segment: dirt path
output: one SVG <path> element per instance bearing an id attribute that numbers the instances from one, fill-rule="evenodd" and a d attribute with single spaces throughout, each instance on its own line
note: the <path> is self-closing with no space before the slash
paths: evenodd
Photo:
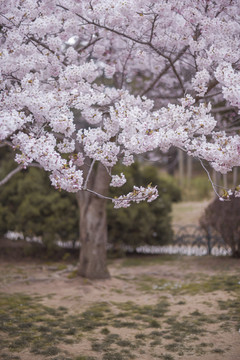
<path id="1" fill-rule="evenodd" d="M 172 360 L 182 359 L 187 360 L 203 359 L 208 360 L 240 360 L 240 261 L 228 258 L 159 256 L 146 258 L 128 258 L 111 262 L 109 266 L 112 278 L 104 281 L 91 281 L 76 277 L 75 266 L 63 263 L 39 264 L 22 262 L 16 263 L 1 263 L 0 268 L 0 338 L 2 338 L 0 354 L 2 359 L 40 360 L 44 359 L 59 360 L 113 360 L 134 359 L 151 360 L 155 359 Z"/>

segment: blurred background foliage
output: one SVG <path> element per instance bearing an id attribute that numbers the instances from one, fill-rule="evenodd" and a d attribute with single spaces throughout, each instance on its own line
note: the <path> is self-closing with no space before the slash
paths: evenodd
<path id="1" fill-rule="evenodd" d="M 10 181 L 0 188 L 0 234 L 3 235 L 8 231 L 22 232 L 24 238 L 29 237 L 40 236 L 44 244 L 49 248 L 58 240 L 75 242 L 78 238 L 78 209 L 75 195 L 62 191 L 56 191 L 50 184 L 47 173 L 38 168 L 29 168 L 13 176 Z M 12 154 L 1 149 L 1 177 L 17 165 L 12 161 Z"/>
<path id="2" fill-rule="evenodd" d="M 185 201 L 202 201 L 205 199 L 210 199 L 213 195 L 213 191 L 212 186 L 206 174 L 202 174 L 204 175 L 198 175 L 192 178 L 190 183 L 189 183 L 185 180 L 183 185 L 182 192 L 182 200 Z"/>
<path id="3" fill-rule="evenodd" d="M 116 248 L 123 244 L 135 247 L 146 244 L 153 245 L 163 245 L 172 240 L 173 234 L 171 223 L 171 206 L 172 202 L 181 201 L 181 192 L 179 188 L 172 177 L 162 178 L 159 174 L 159 170 L 153 166 L 147 166 L 136 162 L 130 167 L 124 167 L 119 165 L 114 169 L 117 174 L 124 172 L 128 182 L 120 188 L 110 188 L 110 194 L 112 197 L 126 194 L 132 190 L 134 185 L 139 186 L 146 186 L 151 182 L 153 186 L 157 185 L 159 196 L 156 200 L 150 203 L 146 202 L 142 202 L 138 204 L 132 204 L 129 208 L 113 209 L 113 205 L 109 202 L 107 205 L 108 209 L 109 242 L 113 244 Z"/>
<path id="4" fill-rule="evenodd" d="M 8 231 L 22 232 L 24 238 L 37 236 L 41 238 L 44 245 L 49 249 L 54 248 L 56 241 L 70 241 L 74 244 L 78 240 L 79 234 L 79 211 L 75 195 L 62 191 L 57 191 L 51 186 L 47 173 L 38 168 L 30 168 L 13 176 L 10 181 L 0 188 L 0 235 L 2 236 Z M 172 177 L 162 178 L 159 174 L 159 170 L 155 167 L 136 163 L 129 167 L 118 166 L 114 169 L 114 173 L 125 172 L 127 180 L 127 184 L 120 188 L 110 188 L 110 196 L 117 196 L 131 191 L 134 185 L 139 186 L 147 186 L 150 182 L 157 186 L 160 194 L 159 198 L 151 203 L 143 202 L 139 204 L 133 204 L 130 208 L 115 210 L 110 202 L 107 203 L 109 242 L 116 247 L 126 244 L 134 247 L 145 244 L 157 244 L 161 245 L 171 241 L 173 234 L 171 226 L 171 202 L 181 200 L 181 192 Z M 0 152 L 0 175 L 1 179 L 16 166 L 11 152 L 2 148 Z"/>
<path id="5" fill-rule="evenodd" d="M 205 210 L 200 220 L 200 226 L 205 230 L 206 236 L 210 237 L 214 231 L 218 234 L 231 249 L 233 256 L 240 258 L 240 198 L 231 196 L 229 201 L 220 201 L 217 197 L 211 202 Z"/>

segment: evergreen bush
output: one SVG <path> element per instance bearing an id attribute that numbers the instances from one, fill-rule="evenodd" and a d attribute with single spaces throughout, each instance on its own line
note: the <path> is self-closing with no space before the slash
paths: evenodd
<path id="1" fill-rule="evenodd" d="M 145 166 L 135 163 L 130 167 L 124 168 L 124 172 L 128 181 L 125 185 L 118 189 L 113 187 L 110 191 L 111 196 L 117 196 L 121 194 L 127 193 L 132 190 L 133 185 L 140 186 L 147 186 L 151 180 L 153 185 L 157 185 L 160 197 L 151 203 L 143 202 L 136 204 L 132 204 L 129 208 L 113 209 L 112 203 L 108 203 L 108 219 L 109 241 L 116 249 L 120 248 L 122 244 L 131 246 L 135 248 L 138 246 L 146 244 L 153 245 L 162 245 L 171 241 L 173 236 L 171 224 L 171 205 L 172 201 L 179 201 L 182 197 L 179 189 L 172 179 L 165 179 L 160 177 L 157 168 L 150 166 Z M 116 169 L 118 174 L 122 169 L 119 165 Z"/>
<path id="2" fill-rule="evenodd" d="M 23 233 L 24 238 L 37 236 L 41 237 L 43 242 L 49 249 L 52 248 L 57 240 L 68 241 L 75 242 L 78 237 L 78 209 L 76 200 L 74 195 L 63 191 L 56 191 L 50 184 L 47 173 L 38 168 L 30 168 L 25 171 L 18 173 L 11 178 L 12 179 L 0 188 L 0 235 L 4 235 L 8 231 L 15 231 Z M 10 154 L 2 151 L 0 155 L 2 160 L 0 165 L 1 171 L 1 179 L 14 165 Z"/>
<path id="3" fill-rule="evenodd" d="M 77 242 L 79 235 L 79 220 L 78 207 L 75 195 L 62 191 L 56 191 L 50 184 L 47 173 L 38 168 L 30 168 L 15 175 L 10 181 L 0 188 L 0 235 L 4 235 L 9 230 L 23 233 L 24 237 L 40 236 L 49 251 L 54 250 L 56 240 Z M 109 242 L 116 247 L 126 244 L 134 247 L 145 244 L 154 245 L 164 244 L 171 241 L 173 234 L 171 226 L 171 201 L 179 201 L 181 197 L 180 191 L 172 179 L 165 179 L 160 177 L 157 168 L 150 166 L 144 166 L 137 163 L 124 169 L 128 181 L 122 188 L 110 188 L 110 196 L 117 196 L 131 191 L 133 186 L 147 186 L 150 180 L 158 187 L 160 197 L 151 203 L 143 202 L 135 204 L 125 209 L 113 209 L 111 202 L 107 203 Z M 17 165 L 12 161 L 12 154 L 0 148 L 0 174 L 1 178 Z M 118 166 L 115 170 L 119 174 L 124 168 Z"/>

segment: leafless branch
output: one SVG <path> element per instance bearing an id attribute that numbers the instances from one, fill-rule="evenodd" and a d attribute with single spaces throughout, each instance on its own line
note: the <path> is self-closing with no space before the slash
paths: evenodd
<path id="1" fill-rule="evenodd" d="M 151 91 L 164 74 L 169 70 L 172 65 L 171 65 L 169 62 L 156 78 L 149 86 L 141 95 L 142 96 L 146 95 L 149 91 Z M 173 64 L 182 57 L 182 56 L 186 51 L 188 48 L 188 46 L 186 46 L 179 52 L 175 58 L 176 59 L 171 60 L 171 63 Z"/>
<path id="2" fill-rule="evenodd" d="M 207 90 L 204 96 L 200 97 L 202 96 L 197 96 L 196 99 L 195 103 L 196 103 L 200 100 L 205 98 L 206 94 L 208 94 L 215 86 L 219 84 L 219 82 L 215 79 L 213 79 L 213 80 L 209 82 Z"/>
<path id="3" fill-rule="evenodd" d="M 0 181 L 0 186 L 1 186 L 8 182 L 16 173 L 20 172 L 23 168 L 20 164 L 19 166 L 10 172 L 5 178 Z"/>
<path id="4" fill-rule="evenodd" d="M 150 37 L 149 41 L 151 44 L 152 40 L 154 31 L 155 23 L 157 19 L 158 16 L 157 13 L 154 17 L 152 24 Z"/>
<path id="5" fill-rule="evenodd" d="M 203 163 L 203 162 L 199 157 L 199 160 L 201 164 L 201 165 L 207 174 L 209 180 L 216 195 L 220 200 L 220 198 L 222 199 L 220 195 L 219 194 L 216 189 L 216 185 L 214 184 L 210 174 L 208 170 Z"/>
<path id="6" fill-rule="evenodd" d="M 6 140 L 0 143 L 0 147 L 8 146 L 13 147 L 13 144 L 9 141 Z"/>
<path id="7" fill-rule="evenodd" d="M 94 191 L 89 189 L 86 189 L 86 191 L 91 193 L 95 195 L 100 198 L 109 200 L 113 200 L 113 198 L 105 196 Z"/>
<path id="8" fill-rule="evenodd" d="M 131 52 L 133 48 L 134 45 L 133 44 L 126 59 L 123 66 L 122 74 L 121 78 L 120 89 L 122 88 L 124 80 L 125 72 L 126 67 L 127 63 L 131 56 Z"/>
<path id="9" fill-rule="evenodd" d="M 86 178 L 83 188 L 85 191 L 87 189 L 87 185 L 89 180 L 89 178 L 93 169 L 94 163 L 95 165 L 95 160 L 92 161 L 92 162 Z"/>
<path id="10" fill-rule="evenodd" d="M 92 45 L 93 45 L 98 41 L 102 39 L 103 38 L 98 38 L 94 40 L 95 41 L 90 42 L 85 46 L 77 50 L 79 54 L 81 52 L 82 52 Z"/>
<path id="11" fill-rule="evenodd" d="M 19 166 L 6 175 L 5 178 L 3 178 L 0 182 L 0 186 L 1 186 L 7 183 L 13 176 L 19 172 L 24 169 L 22 165 L 19 165 Z M 41 165 L 34 163 L 30 164 L 27 166 L 42 168 Z"/>
<path id="12" fill-rule="evenodd" d="M 108 31 L 116 34 L 120 36 L 128 39 L 134 42 L 135 43 L 139 43 L 139 44 L 148 46 L 153 49 L 153 51 L 157 53 L 160 56 L 168 60 L 168 56 L 165 55 L 150 42 L 141 40 L 138 37 L 137 39 L 131 36 L 113 28 L 109 28 L 107 25 L 103 25 L 97 22 L 88 20 L 88 19 L 81 15 L 77 13 L 75 13 L 75 15 L 85 21 L 87 24 L 96 26 L 96 27 L 104 29 Z M 57 6 L 67 11 L 69 11 L 69 9 L 62 5 L 58 4 Z"/>
<path id="13" fill-rule="evenodd" d="M 173 62 L 171 62 L 173 61 L 169 59 L 170 64 L 174 73 L 177 78 L 183 93 L 183 94 L 185 93 L 185 89 L 182 81 L 179 74 L 178 73 Z"/>

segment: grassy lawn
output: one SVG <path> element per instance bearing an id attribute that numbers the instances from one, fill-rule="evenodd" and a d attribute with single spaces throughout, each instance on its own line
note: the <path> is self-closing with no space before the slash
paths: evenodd
<path id="1" fill-rule="evenodd" d="M 204 210 L 208 205 L 211 201 L 212 200 L 207 200 L 203 201 L 197 201 L 173 203 L 172 208 L 172 212 L 173 228 L 181 226 L 192 225 L 199 226 L 199 219 L 202 215 L 204 212 Z"/>
<path id="2" fill-rule="evenodd" d="M 208 360 L 238 360 L 240 352 L 240 261 L 235 259 L 204 257 L 200 258 L 175 256 L 159 256 L 157 257 L 137 257 L 111 261 L 109 267 L 113 278 L 102 281 L 91 281 L 76 277 L 76 271 L 66 263 L 47 264 L 43 263 L 1 263 L 0 268 L 0 358 L 4 360 L 39 360 L 43 359 L 56 360 L 112 360 L 135 359 L 151 360 L 155 359 L 172 360 L 182 359 L 187 360 L 201 359 Z"/>

